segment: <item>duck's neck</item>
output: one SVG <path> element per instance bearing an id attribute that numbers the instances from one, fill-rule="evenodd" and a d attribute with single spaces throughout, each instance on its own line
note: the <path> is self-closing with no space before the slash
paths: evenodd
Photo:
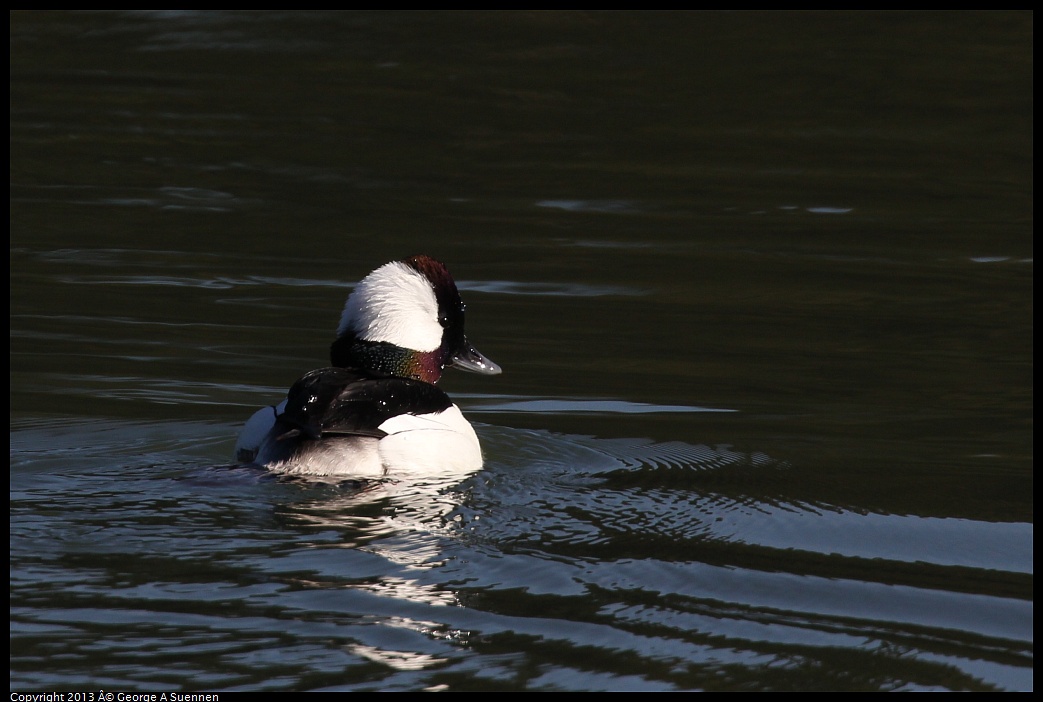
<path id="1" fill-rule="evenodd" d="M 405 348 L 386 342 L 378 342 L 363 340 L 349 334 L 335 340 L 330 348 L 331 365 L 335 367 L 350 368 L 368 371 L 378 375 L 411 378 L 434 384 L 440 377 L 443 367 L 440 361 L 441 351 L 423 352 Z"/>

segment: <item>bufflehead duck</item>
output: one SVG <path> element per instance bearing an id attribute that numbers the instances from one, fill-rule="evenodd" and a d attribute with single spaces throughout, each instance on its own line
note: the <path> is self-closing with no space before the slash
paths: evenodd
<path id="1" fill-rule="evenodd" d="M 367 275 L 348 296 L 330 352 L 332 367 L 310 371 L 293 384 L 282 403 L 259 410 L 246 423 L 235 448 L 235 460 L 287 473 L 334 476 L 381 477 L 391 470 L 419 474 L 469 473 L 482 467 L 482 455 L 476 433 L 450 398 L 435 385 L 445 368 L 452 367 L 488 375 L 500 374 L 501 368 L 470 345 L 464 333 L 464 305 L 446 266 L 424 255 L 385 264 Z"/>

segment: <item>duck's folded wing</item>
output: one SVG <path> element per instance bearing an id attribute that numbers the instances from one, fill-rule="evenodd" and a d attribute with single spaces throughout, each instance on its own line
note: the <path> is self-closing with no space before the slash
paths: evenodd
<path id="1" fill-rule="evenodd" d="M 387 435 L 379 426 L 389 419 L 402 414 L 425 414 L 443 411 L 452 405 L 447 395 L 435 386 L 421 381 L 402 378 L 374 378 L 354 370 L 330 367 L 311 371 L 295 383 L 289 391 L 285 408 L 279 419 L 291 428 L 283 435 L 288 438 L 302 434 L 313 439 L 334 435 L 349 435 L 381 438 Z"/>

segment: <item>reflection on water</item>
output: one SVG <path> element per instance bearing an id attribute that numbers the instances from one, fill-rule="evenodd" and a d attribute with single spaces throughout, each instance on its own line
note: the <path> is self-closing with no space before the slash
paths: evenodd
<path id="1" fill-rule="evenodd" d="M 11 689 L 202 690 L 1029 690 L 1033 688 L 1032 319 L 1032 15 L 1028 13 L 749 13 L 17 12 L 11 15 Z M 324 365 L 345 295 L 376 264 L 422 252 L 448 262 L 468 303 L 468 336 L 506 369 L 494 382 L 449 372 L 441 382 L 479 429 L 487 465 L 466 480 L 410 479 L 320 484 L 224 465 L 244 417 L 278 397 L 304 370 Z"/>
<path id="2" fill-rule="evenodd" d="M 480 425 L 490 460 L 485 470 L 462 482 L 394 480 L 338 485 L 289 480 L 249 468 L 186 466 L 184 446 L 220 442 L 233 428 L 79 423 L 62 426 L 63 441 L 44 446 L 55 426 L 25 423 L 12 436 L 12 670 L 36 670 L 24 683 L 62 685 L 93 678 L 117 686 L 158 684 L 144 672 L 158 664 L 177 638 L 188 648 L 187 665 L 165 677 L 191 687 L 202 676 L 222 687 L 266 680 L 262 640 L 276 641 L 286 685 L 294 687 L 323 669 L 345 687 L 366 661 L 381 663 L 382 688 L 415 685 L 395 676 L 424 669 L 469 676 L 480 658 L 483 679 L 512 685 L 520 672 L 512 665 L 498 669 L 498 650 L 515 637 L 530 638 L 537 657 L 544 646 L 578 653 L 593 646 L 608 668 L 586 670 L 584 687 L 617 686 L 611 660 L 624 655 L 674 669 L 659 678 L 671 686 L 702 687 L 736 665 L 759 677 L 771 669 L 797 687 L 805 664 L 835 668 L 839 686 L 891 686 L 884 678 L 856 683 L 835 658 L 845 651 L 866 666 L 899 663 L 936 684 L 977 687 L 974 677 L 1008 687 L 1027 687 L 1019 672 L 1031 668 L 1031 524 L 947 524 L 912 516 L 857 513 L 839 506 L 794 503 L 771 489 L 790 468 L 766 455 L 674 442 L 592 438 Z M 41 577 L 63 592 L 60 608 L 37 609 Z M 44 670 L 29 662 L 46 648 L 70 662 Z M 70 471 L 65 458 L 71 446 L 83 446 L 80 469 L 97 462 L 91 472 Z M 145 464 L 131 465 L 142 441 L 153 447 Z M 543 671 L 570 670 L 567 654 Z M 1007 580 L 1008 595 L 989 594 L 999 580 Z M 123 467 L 111 464 L 115 454 L 127 456 Z M 59 481 L 64 498 L 59 505 L 53 497 Z"/>

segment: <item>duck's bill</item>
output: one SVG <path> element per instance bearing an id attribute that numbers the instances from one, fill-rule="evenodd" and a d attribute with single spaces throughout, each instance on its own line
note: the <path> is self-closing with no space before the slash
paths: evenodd
<path id="1" fill-rule="evenodd" d="M 452 367 L 471 372 L 488 375 L 494 375 L 502 373 L 501 367 L 483 355 L 479 351 L 469 344 L 465 343 L 464 347 L 452 357 Z"/>

